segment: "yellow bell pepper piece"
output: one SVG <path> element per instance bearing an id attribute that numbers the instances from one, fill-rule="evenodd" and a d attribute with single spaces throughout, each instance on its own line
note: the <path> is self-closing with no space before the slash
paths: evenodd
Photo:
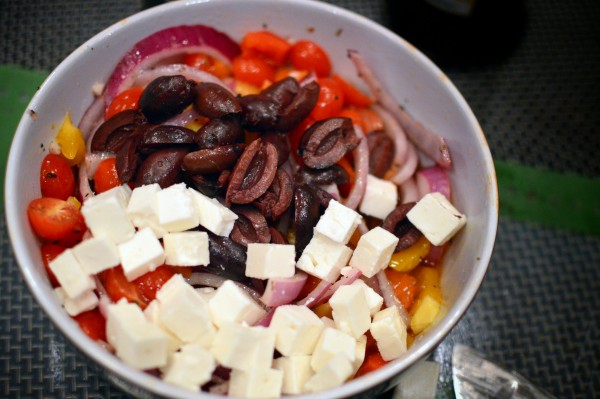
<path id="1" fill-rule="evenodd" d="M 429 241 L 423 236 L 416 243 L 409 247 L 392 255 L 389 265 L 394 270 L 401 272 L 409 272 L 413 270 L 429 252 L 431 245 Z"/>
<path id="2" fill-rule="evenodd" d="M 79 164 L 84 160 L 86 149 L 85 142 L 81 131 L 73 124 L 70 116 L 70 112 L 67 112 L 61 127 L 55 139 L 61 148 L 61 154 L 66 158 L 70 165 L 75 165 Z"/>
<path id="3" fill-rule="evenodd" d="M 417 280 L 417 285 L 420 290 L 416 301 L 411 308 L 410 313 L 411 319 L 410 326 L 413 333 L 417 334 L 421 332 L 430 325 L 435 319 L 440 310 L 442 302 L 442 294 L 440 286 L 440 275 L 437 268 L 427 267 L 421 267 L 416 271 L 415 276 Z"/>

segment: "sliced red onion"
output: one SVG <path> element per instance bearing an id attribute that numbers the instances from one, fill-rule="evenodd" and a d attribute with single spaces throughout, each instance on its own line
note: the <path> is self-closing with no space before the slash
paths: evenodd
<path id="1" fill-rule="evenodd" d="M 431 192 L 438 192 L 442 194 L 450 201 L 451 195 L 451 186 L 448 174 L 446 170 L 436 165 L 431 167 L 420 169 L 415 176 L 420 198 Z"/>
<path id="2" fill-rule="evenodd" d="M 228 280 L 227 278 L 210 273 L 200 272 L 194 272 L 190 277 L 186 279 L 189 284 L 193 286 L 204 286 L 216 288 L 219 288 L 224 282 Z M 260 306 L 264 308 L 264 306 L 260 300 L 261 296 L 258 292 L 251 288 L 245 285 L 238 282 L 232 280 L 234 283 L 252 297 Z"/>
<path id="3" fill-rule="evenodd" d="M 94 197 L 94 193 L 91 188 L 88 178 L 87 163 L 83 161 L 79 166 L 78 180 L 79 182 L 79 190 L 82 200 L 84 201 L 89 198 Z"/>
<path id="4" fill-rule="evenodd" d="M 408 143 L 406 134 L 396 119 L 386 110 L 382 107 L 373 103 L 372 108 L 382 119 L 385 126 L 385 133 L 394 141 L 395 149 L 395 156 L 393 162 L 394 169 L 398 169 L 406 160 L 408 152 Z"/>
<path id="5" fill-rule="evenodd" d="M 82 133 L 85 142 L 89 151 L 91 140 L 92 134 L 99 125 L 103 119 L 104 113 L 104 105 L 103 101 L 101 97 L 97 97 L 88 108 L 85 112 L 78 125 L 78 127 Z"/>
<path id="6" fill-rule="evenodd" d="M 278 307 L 271 307 L 267 312 L 262 318 L 255 323 L 254 322 L 254 326 L 270 327 L 269 326 L 271 321 L 277 308 Z"/>
<path id="7" fill-rule="evenodd" d="M 179 114 L 168 120 L 164 123 L 165 125 L 178 126 L 184 127 L 195 120 L 199 118 L 200 116 L 196 111 L 194 107 L 190 107 L 185 110 Z"/>
<path id="8" fill-rule="evenodd" d="M 359 231 L 361 235 L 368 233 L 369 229 L 364 219 L 362 219 L 358 226 Z"/>
<path id="9" fill-rule="evenodd" d="M 390 180 L 398 185 L 402 185 L 405 181 L 413 176 L 417 168 L 419 159 L 416 149 L 412 143 L 407 143 L 408 145 L 407 157 L 405 163 L 398 169 L 394 175 L 390 177 Z"/>
<path id="10" fill-rule="evenodd" d="M 310 308 L 314 307 L 318 302 L 326 293 L 332 284 L 324 280 L 322 280 L 307 296 L 296 303 L 298 305 L 302 305 L 306 306 Z"/>
<path id="11" fill-rule="evenodd" d="M 122 58 L 108 79 L 104 95 L 104 106 L 108 106 L 116 95 L 125 87 L 131 86 L 135 77 L 136 72 L 157 65 L 162 61 L 186 53 L 203 52 L 215 57 L 224 62 L 229 64 L 232 59 L 239 54 L 240 50 L 238 44 L 225 34 L 205 25 L 195 25 L 191 26 L 183 25 L 161 30 L 137 42 Z"/>
<path id="12" fill-rule="evenodd" d="M 291 302 L 297 298 L 305 284 L 307 279 L 306 273 L 298 272 L 295 275 L 289 278 L 272 278 L 268 280 L 264 293 L 260 299 L 266 306 L 277 306 L 291 303 Z"/>
<path id="13" fill-rule="evenodd" d="M 366 188 L 368 172 L 369 172 L 369 151 L 367 141 L 361 129 L 356 124 L 354 127 L 356 134 L 360 139 L 358 146 L 353 151 L 355 170 L 356 174 L 354 184 L 348 196 L 345 201 L 344 205 L 349 208 L 356 209 L 360 203 L 364 195 Z"/>
<path id="14" fill-rule="evenodd" d="M 376 274 L 376 277 L 380 287 L 380 291 L 384 300 L 386 307 L 394 307 L 398 308 L 400 315 L 404 321 L 405 325 L 409 325 L 410 320 L 406 310 L 402 304 L 397 298 L 391 285 L 385 274 L 385 268 Z"/>
<path id="15" fill-rule="evenodd" d="M 415 202 L 419 200 L 420 196 L 418 188 L 414 178 L 410 177 L 402 183 L 400 187 L 401 195 L 401 203 L 405 204 L 411 202 Z"/>
<path id="16" fill-rule="evenodd" d="M 141 70 L 137 73 L 133 82 L 133 86 L 144 87 L 152 81 L 161 76 L 166 76 L 183 75 L 186 79 L 194 81 L 198 83 L 203 82 L 215 83 L 225 88 L 229 91 L 235 94 L 231 87 L 215 76 L 209 73 L 189 66 L 185 64 L 169 64 L 149 69 Z"/>
<path id="17" fill-rule="evenodd" d="M 422 260 L 423 264 L 430 266 L 435 266 L 441 263 L 447 247 L 446 245 L 439 246 L 431 245 L 428 253 Z"/>
<path id="18" fill-rule="evenodd" d="M 338 288 L 345 285 L 349 285 L 353 283 L 362 275 L 362 271 L 358 269 L 352 268 L 351 272 L 347 276 L 343 276 L 326 291 L 324 295 L 320 298 L 314 306 L 317 306 L 326 302 L 331 298 Z"/>
<path id="19" fill-rule="evenodd" d="M 336 200 L 336 201 L 340 201 L 341 198 L 339 190 L 337 185 L 333 183 L 332 184 L 322 185 L 319 186 L 320 188 L 332 196 L 332 198 Z"/>
<path id="20" fill-rule="evenodd" d="M 374 74 L 373 71 L 361 55 L 356 50 L 348 50 L 348 56 L 354 64 L 358 74 L 365 82 L 379 103 L 395 117 L 403 128 L 410 140 L 439 165 L 445 168 L 450 168 L 452 163 L 449 149 L 444 138 L 434 133 L 418 121 L 412 118 L 396 101 Z"/>

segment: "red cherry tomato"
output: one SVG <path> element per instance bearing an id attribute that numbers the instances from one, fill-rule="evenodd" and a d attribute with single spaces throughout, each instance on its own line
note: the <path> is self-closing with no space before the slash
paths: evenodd
<path id="1" fill-rule="evenodd" d="M 74 206 L 68 202 L 59 199 L 47 197 L 31 200 L 27 210 L 28 218 L 35 233 L 41 238 L 50 241 L 55 241 L 66 240 L 68 244 L 73 240 L 81 239 L 81 237 L 85 231 L 85 223 L 79 210 Z"/>
<path id="2" fill-rule="evenodd" d="M 50 281 L 53 287 L 57 287 L 61 285 L 60 284 L 52 271 L 49 266 L 49 263 L 64 251 L 66 247 L 50 243 L 44 243 L 41 248 L 41 253 L 44 265 Z"/>
<path id="3" fill-rule="evenodd" d="M 331 63 L 328 55 L 319 45 L 312 41 L 306 40 L 302 40 L 295 43 L 289 51 L 289 60 L 295 69 L 314 71 L 318 77 L 324 77 L 329 76 L 331 69 Z"/>
<path id="4" fill-rule="evenodd" d="M 84 333 L 93 340 L 95 341 L 99 340 L 106 341 L 106 320 L 97 308 L 92 310 L 84 312 L 74 317 L 74 319 L 78 324 Z"/>
<path id="5" fill-rule="evenodd" d="M 128 89 L 127 89 L 117 95 L 113 100 L 109 106 L 105 114 L 105 121 L 118 113 L 126 110 L 137 109 L 139 104 L 139 100 L 144 89 L 140 87 L 133 87 Z"/>
<path id="6" fill-rule="evenodd" d="M 334 80 L 330 78 L 320 78 L 318 81 L 320 88 L 319 94 L 317 102 L 310 115 L 312 117 L 317 121 L 339 115 L 344 105 L 344 95 L 338 83 Z"/>
<path id="7" fill-rule="evenodd" d="M 273 81 L 275 76 L 275 69 L 264 60 L 262 58 L 254 56 L 239 56 L 234 59 L 232 63 L 233 76 L 237 80 L 254 85 L 255 86 L 260 87 L 267 81 Z"/>
<path id="8" fill-rule="evenodd" d="M 250 32 L 245 35 L 240 45 L 241 49 L 244 54 L 257 54 L 263 56 L 268 61 L 277 66 L 281 66 L 285 64 L 286 59 L 291 46 L 286 40 L 268 31 L 253 31 L 255 32 Z"/>
<path id="9" fill-rule="evenodd" d="M 116 302 L 123 298 L 130 302 L 138 304 L 141 308 L 145 308 L 149 301 L 147 301 L 139 291 L 137 287 L 134 283 L 127 280 L 121 266 L 119 266 L 106 270 L 103 275 L 105 288 L 109 297 L 112 301 Z"/>
<path id="10" fill-rule="evenodd" d="M 75 186 L 75 179 L 73 171 L 67 160 L 60 155 L 52 154 L 48 154 L 43 159 L 40 171 L 40 184 L 41 192 L 43 197 L 51 197 L 65 200 L 70 196 L 74 196 Z"/>
<path id="11" fill-rule="evenodd" d="M 118 176 L 116 165 L 116 158 L 108 158 L 100 162 L 94 175 L 94 187 L 97 194 L 101 193 L 122 184 Z"/>
<path id="12" fill-rule="evenodd" d="M 149 302 L 155 299 L 157 291 L 175 274 L 169 266 L 163 265 L 154 270 L 147 273 L 134 280 L 133 284 L 137 287 L 137 291 L 142 294 L 145 299 Z"/>
<path id="13" fill-rule="evenodd" d="M 338 75 L 334 75 L 332 78 L 338 83 L 344 93 L 346 105 L 360 107 L 366 107 L 372 104 L 372 99 L 357 88 L 355 86 L 348 82 Z"/>
<path id="14" fill-rule="evenodd" d="M 192 53 L 184 55 L 184 63 L 191 67 L 207 72 L 221 79 L 231 76 L 231 72 L 229 67 L 224 63 L 219 60 L 204 53 Z"/>

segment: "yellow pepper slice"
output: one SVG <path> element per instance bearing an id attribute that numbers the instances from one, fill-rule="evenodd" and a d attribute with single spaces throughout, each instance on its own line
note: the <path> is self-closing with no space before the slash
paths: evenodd
<path id="1" fill-rule="evenodd" d="M 67 112 L 60 129 L 55 139 L 55 140 L 60 146 L 62 155 L 66 158 L 70 165 L 76 165 L 80 163 L 84 160 L 86 150 L 82 132 L 73 124 L 70 116 L 70 112 Z"/>
<path id="2" fill-rule="evenodd" d="M 392 255 L 389 266 L 395 270 L 401 272 L 409 272 L 414 269 L 429 252 L 431 245 L 429 241 L 423 236 L 416 243 L 409 247 Z"/>
<path id="3" fill-rule="evenodd" d="M 69 196 L 66 201 L 71 204 L 77 209 L 80 209 L 81 207 L 81 202 L 76 198 L 72 196 Z"/>

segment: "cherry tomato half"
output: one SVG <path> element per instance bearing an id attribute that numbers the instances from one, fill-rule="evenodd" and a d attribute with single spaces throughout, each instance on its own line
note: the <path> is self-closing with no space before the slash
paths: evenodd
<path id="1" fill-rule="evenodd" d="M 286 40 L 271 32 L 267 31 L 254 31 L 246 34 L 242 40 L 240 45 L 241 49 L 244 54 L 256 54 L 260 55 L 268 61 L 277 66 L 281 66 L 285 64 L 286 59 L 291 46 Z"/>
<path id="2" fill-rule="evenodd" d="M 318 121 L 324 119 L 337 116 L 341 111 L 344 105 L 344 95 L 338 83 L 331 78 L 319 78 L 318 81 L 320 88 L 319 94 L 317 102 L 310 115 L 313 118 Z"/>
<path id="3" fill-rule="evenodd" d="M 154 270 L 147 273 L 134 280 L 133 284 L 137 287 L 137 291 L 149 302 L 156 298 L 156 292 L 175 274 L 169 266 L 163 265 Z"/>
<path id="4" fill-rule="evenodd" d="M 28 206 L 27 213 L 30 223 L 35 233 L 41 238 L 50 241 L 58 241 L 65 240 L 64 244 L 68 246 L 72 245 L 74 241 L 80 240 L 85 230 L 85 223 L 79 210 L 73 205 L 66 201 L 49 197 L 42 197 L 31 201 Z"/>
<path id="5" fill-rule="evenodd" d="M 219 60 L 211 56 L 204 53 L 192 53 L 184 55 L 184 63 L 191 67 L 207 72 L 221 79 L 231 76 L 231 70 L 226 64 Z"/>
<path id="6" fill-rule="evenodd" d="M 106 341 L 106 320 L 97 308 L 92 310 L 84 312 L 74 317 L 74 319 L 78 324 L 83 332 L 90 338 L 95 341 L 99 340 Z"/>
<path id="7" fill-rule="evenodd" d="M 97 194 L 101 193 L 122 184 L 118 176 L 116 165 L 116 158 L 107 158 L 100 162 L 94 175 L 94 187 Z"/>
<path id="8" fill-rule="evenodd" d="M 233 76 L 237 80 L 254 85 L 255 86 L 260 87 L 267 81 L 274 81 L 275 69 L 260 57 L 246 56 L 239 56 L 234 59 L 232 63 Z"/>
<path id="9" fill-rule="evenodd" d="M 289 51 L 289 60 L 295 69 L 314 71 L 318 77 L 324 77 L 329 76 L 331 69 L 331 63 L 328 55 L 319 45 L 312 41 L 306 40 L 302 40 L 295 43 Z"/>
<path id="10" fill-rule="evenodd" d="M 40 184 L 41 192 L 43 197 L 51 197 L 66 200 L 68 197 L 73 195 L 75 190 L 75 179 L 73 171 L 67 160 L 61 156 L 56 154 L 48 154 L 43 159 L 40 171 Z"/>
<path id="11" fill-rule="evenodd" d="M 52 271 L 49 266 L 49 263 L 64 251 L 66 247 L 50 243 L 46 243 L 41 246 L 41 253 L 43 262 L 50 281 L 53 287 L 57 287 L 61 285 L 60 284 Z"/>
<path id="12" fill-rule="evenodd" d="M 144 89 L 140 87 L 133 87 L 123 91 L 116 96 L 111 103 L 108 108 L 105 115 L 105 120 L 107 120 L 111 117 L 120 112 L 127 110 L 134 109 L 138 109 L 139 100 Z"/>
<path id="13" fill-rule="evenodd" d="M 103 274 L 105 288 L 109 297 L 112 301 L 116 302 L 123 298 L 124 298 L 129 302 L 138 304 L 141 308 L 145 308 L 149 301 L 146 300 L 138 290 L 136 285 L 132 282 L 128 281 L 125 276 L 121 265 L 107 270 Z"/>

